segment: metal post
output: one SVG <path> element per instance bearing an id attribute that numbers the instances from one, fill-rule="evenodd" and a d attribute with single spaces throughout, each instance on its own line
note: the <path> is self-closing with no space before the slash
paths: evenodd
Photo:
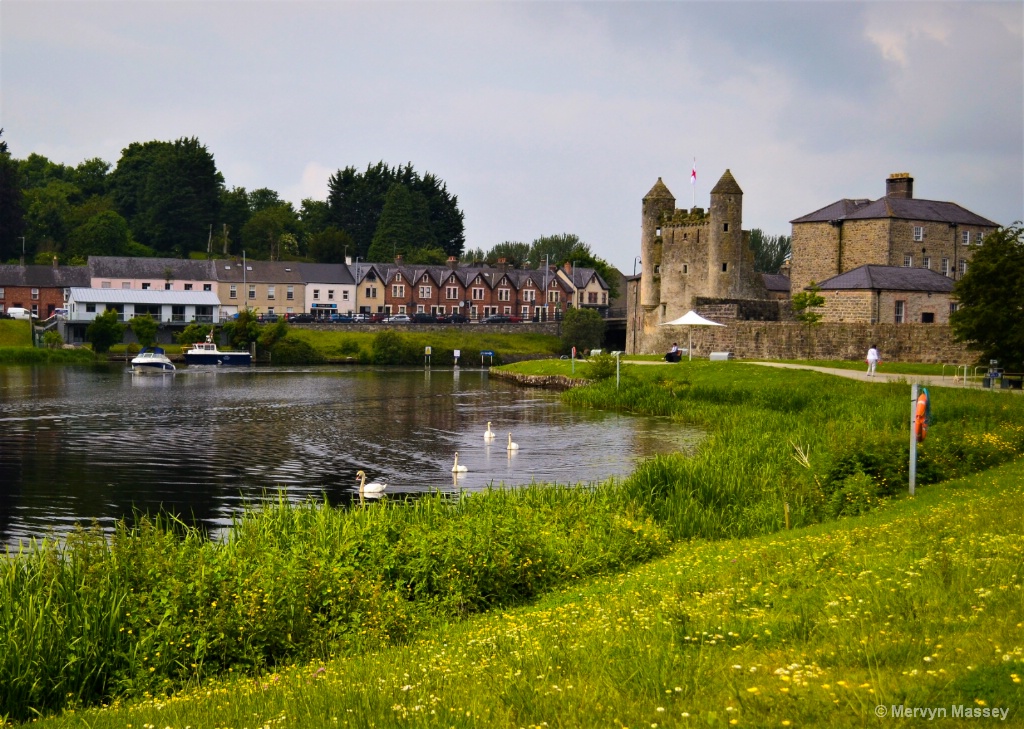
<path id="1" fill-rule="evenodd" d="M 909 493 L 911 496 L 915 495 L 916 473 L 916 457 L 917 453 L 916 442 L 915 420 L 916 416 L 916 407 L 918 396 L 918 386 L 916 383 L 912 385 L 911 398 L 910 433 L 909 470 Z"/>
<path id="2" fill-rule="evenodd" d="M 616 389 L 619 390 L 620 378 L 620 355 L 622 354 L 617 352 L 615 355 L 616 359 Z"/>

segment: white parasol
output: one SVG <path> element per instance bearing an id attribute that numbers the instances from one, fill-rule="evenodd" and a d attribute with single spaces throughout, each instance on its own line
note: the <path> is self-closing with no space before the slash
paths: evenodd
<path id="1" fill-rule="evenodd" d="M 699 315 L 695 311 L 691 310 L 681 317 L 668 322 L 662 323 L 661 326 L 687 326 L 688 336 L 688 359 L 692 361 L 692 326 L 726 326 L 724 325 L 707 319 Z"/>

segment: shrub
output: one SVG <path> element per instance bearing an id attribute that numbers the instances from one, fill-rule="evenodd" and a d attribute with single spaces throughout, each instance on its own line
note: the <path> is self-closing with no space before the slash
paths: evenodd
<path id="1" fill-rule="evenodd" d="M 55 330 L 49 330 L 44 333 L 43 338 L 43 343 L 46 348 L 51 349 L 58 349 L 62 347 L 64 343 L 64 341 L 59 332 Z"/>
<path id="2" fill-rule="evenodd" d="M 321 364 L 325 361 L 322 355 L 315 350 L 311 345 L 304 341 L 292 338 L 286 337 L 275 344 L 271 351 L 272 355 L 271 360 L 273 364 L 288 365 L 298 365 Z"/>
<path id="3" fill-rule="evenodd" d="M 608 354 L 602 354 L 591 357 L 584 371 L 585 378 L 592 380 L 604 380 L 616 376 L 617 366 L 616 358 Z"/>

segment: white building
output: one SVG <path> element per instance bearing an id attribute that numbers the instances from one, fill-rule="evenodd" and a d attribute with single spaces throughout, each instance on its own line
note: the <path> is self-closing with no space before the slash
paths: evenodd
<path id="1" fill-rule="evenodd" d="M 117 309 L 119 321 L 128 321 L 134 317 L 148 314 L 161 323 L 183 325 L 191 323 L 221 323 L 221 307 L 216 291 L 189 291 L 98 288 L 79 288 L 73 287 L 68 290 L 66 306 L 68 312 L 67 319 L 69 323 L 88 323 L 109 309 Z"/>

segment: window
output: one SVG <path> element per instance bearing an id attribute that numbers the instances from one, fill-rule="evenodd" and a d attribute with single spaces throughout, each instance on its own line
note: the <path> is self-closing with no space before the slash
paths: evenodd
<path id="1" fill-rule="evenodd" d="M 962 244 L 966 246 L 970 244 L 970 231 L 962 231 L 961 236 Z"/>
<path id="2" fill-rule="evenodd" d="M 431 298 L 432 294 L 432 286 L 419 286 L 419 298 L 423 299 L 427 299 Z"/>
<path id="3" fill-rule="evenodd" d="M 5 292 L 4 287 L 0 287 L 0 299 L 3 299 L 5 295 Z"/>
<path id="4" fill-rule="evenodd" d="M 967 260 L 959 260 L 959 273 L 961 277 L 966 273 L 967 269 Z"/>
<path id="5" fill-rule="evenodd" d="M 721 265 L 721 271 L 723 272 L 727 272 L 728 270 L 728 263 L 724 261 Z"/>
<path id="6" fill-rule="evenodd" d="M 903 267 L 913 267 L 913 254 L 906 253 L 904 257 Z"/>
<path id="7" fill-rule="evenodd" d="M 187 291 L 192 291 L 193 289 L 193 284 L 189 283 L 185 283 L 187 284 L 184 284 L 184 290 Z"/>
<path id="8" fill-rule="evenodd" d="M 423 283 L 427 283 L 429 279 L 429 275 L 425 273 L 422 277 L 421 282 Z"/>
<path id="9" fill-rule="evenodd" d="M 940 271 L 943 276 L 949 276 L 950 272 L 949 259 L 947 258 L 941 258 L 941 267 Z"/>
<path id="10" fill-rule="evenodd" d="M 682 267 L 682 273 L 685 275 L 689 274 L 688 273 L 688 264 L 684 263 Z"/>
<path id="11" fill-rule="evenodd" d="M 607 292 L 601 292 L 601 304 L 603 305 L 607 305 Z"/>
<path id="12" fill-rule="evenodd" d="M 977 231 L 975 234 L 975 244 L 980 245 L 985 237 L 984 233 L 981 231 Z"/>
<path id="13" fill-rule="evenodd" d="M 498 288 L 498 301 L 510 301 L 510 289 L 506 288 Z"/>
<path id="14" fill-rule="evenodd" d="M 471 288 L 471 296 L 472 300 L 476 301 L 480 301 L 484 300 L 484 293 L 485 293 L 483 288 Z"/>
<path id="15" fill-rule="evenodd" d="M 950 302 L 949 307 L 949 313 L 952 314 L 958 310 L 958 303 L 954 302 Z"/>
<path id="16" fill-rule="evenodd" d="M 723 232 L 728 232 L 729 228 L 728 226 L 729 224 L 728 223 L 724 223 L 723 226 Z"/>
<path id="17" fill-rule="evenodd" d="M 39 299 L 39 289 L 37 288 L 32 288 L 31 291 L 31 297 L 34 301 Z"/>
<path id="18" fill-rule="evenodd" d="M 96 304 L 94 303 L 87 303 L 86 306 L 86 312 L 89 313 L 95 313 L 96 311 Z"/>
<path id="19" fill-rule="evenodd" d="M 587 292 L 587 300 L 589 304 L 598 304 L 598 292 Z"/>
<path id="20" fill-rule="evenodd" d="M 39 313 L 38 308 L 38 304 L 32 304 L 31 307 L 31 313 L 32 317 L 37 318 Z"/>
<path id="21" fill-rule="evenodd" d="M 172 283 L 170 282 L 165 282 L 164 289 L 167 290 L 172 290 Z M 186 286 L 191 286 L 190 284 Z"/>
<path id="22" fill-rule="evenodd" d="M 522 300 L 528 302 L 532 302 L 536 300 L 535 297 L 536 291 L 533 289 L 525 289 L 522 293 Z"/>
<path id="23" fill-rule="evenodd" d="M 395 298 L 403 298 L 405 295 L 405 285 L 393 285 L 392 290 L 392 296 Z"/>
<path id="24" fill-rule="evenodd" d="M 328 300 L 332 302 L 335 298 L 335 293 L 333 289 L 329 289 L 328 292 Z"/>
<path id="25" fill-rule="evenodd" d="M 895 318 L 894 316 L 895 323 L 900 324 L 904 323 L 905 309 L 905 301 L 901 300 L 897 300 L 895 303 Z"/>
<path id="26" fill-rule="evenodd" d="M 101 288 L 108 289 L 112 287 L 110 281 L 105 281 L 101 282 Z"/>
<path id="27" fill-rule="evenodd" d="M 445 297 L 449 300 L 455 300 L 459 299 L 459 290 L 457 286 L 446 286 L 446 292 Z"/>
<path id="28" fill-rule="evenodd" d="M 275 285 L 268 285 L 267 290 L 267 298 L 271 300 L 276 299 Z"/>
<path id="29" fill-rule="evenodd" d="M 286 289 L 286 300 L 290 301 L 294 301 L 294 285 L 288 285 Z"/>
<path id="30" fill-rule="evenodd" d="M 142 291 L 143 290 L 149 290 L 151 285 L 149 282 L 145 282 L 141 284 Z"/>
<path id="31" fill-rule="evenodd" d="M 319 300 L 320 298 L 320 290 L 318 289 L 314 289 L 313 292 L 313 300 Z"/>
<path id="32" fill-rule="evenodd" d="M 934 318 L 935 316 L 933 312 L 921 312 L 921 324 L 930 324 L 934 323 Z"/>
<path id="33" fill-rule="evenodd" d="M 237 287 L 235 284 L 231 284 L 229 288 L 229 299 L 237 299 Z"/>
<path id="34" fill-rule="evenodd" d="M 402 274 L 400 273 L 396 273 L 395 280 L 401 282 L 402 280 Z"/>
<path id="35" fill-rule="evenodd" d="M 347 289 L 342 291 L 342 300 L 345 301 L 349 301 L 349 292 Z"/>
<path id="36" fill-rule="evenodd" d="M 206 283 L 208 284 L 203 284 L 203 291 L 206 292 L 211 292 L 212 290 L 212 284 Z"/>
<path id="37" fill-rule="evenodd" d="M 930 257 L 924 257 L 922 261 L 922 267 L 930 270 L 931 266 L 931 261 Z"/>
<path id="38" fill-rule="evenodd" d="M 373 286 L 369 286 L 365 288 L 365 298 L 376 298 L 378 294 L 377 291 L 377 287 Z"/>
<path id="39" fill-rule="evenodd" d="M 548 291 L 548 301 L 551 303 L 559 303 L 559 295 L 558 291 Z"/>
<path id="40" fill-rule="evenodd" d="M 130 289 L 131 287 L 131 283 L 127 281 L 123 282 L 122 281 L 121 288 L 124 289 Z"/>
<path id="41" fill-rule="evenodd" d="M 913 226 L 913 240 L 918 242 L 923 241 L 924 235 L 924 230 L 922 226 Z"/>
<path id="42" fill-rule="evenodd" d="M 256 298 L 256 285 L 249 285 L 248 292 L 248 299 L 252 300 Z"/>

